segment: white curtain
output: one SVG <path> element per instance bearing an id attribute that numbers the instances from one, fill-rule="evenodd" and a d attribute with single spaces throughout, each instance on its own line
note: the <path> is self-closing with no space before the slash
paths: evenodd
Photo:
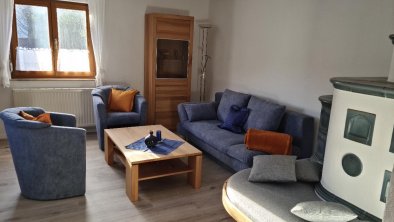
<path id="1" fill-rule="evenodd" d="M 3 87 L 10 87 L 10 65 L 9 61 L 10 47 L 11 37 L 12 31 L 12 27 L 14 0 L 1 0 L 0 3 L 0 75 L 2 82 Z"/>
<path id="2" fill-rule="evenodd" d="M 103 66 L 103 53 L 104 35 L 105 13 L 105 0 L 87 0 L 89 6 L 91 35 L 93 44 L 94 53 L 96 65 L 96 85 L 98 86 L 102 85 L 102 80 L 105 74 L 105 70 Z"/>

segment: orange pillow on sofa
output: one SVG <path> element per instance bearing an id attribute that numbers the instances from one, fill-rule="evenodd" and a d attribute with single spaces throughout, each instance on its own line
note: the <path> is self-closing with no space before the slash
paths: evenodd
<path id="1" fill-rule="evenodd" d="M 248 129 L 248 130 L 245 136 L 245 144 L 247 149 L 265 152 L 270 154 L 285 155 L 292 155 L 292 137 L 287 134 L 269 131 L 260 130 L 256 129 Z"/>
<path id="2" fill-rule="evenodd" d="M 28 120 L 37 121 L 45 123 L 52 124 L 51 118 L 50 117 L 50 113 L 45 113 L 38 115 L 40 116 L 35 117 L 23 111 L 20 111 L 19 115 L 25 119 Z"/>
<path id="3" fill-rule="evenodd" d="M 129 112 L 133 109 L 134 99 L 135 95 L 139 92 L 136 90 L 123 90 L 111 89 L 111 92 L 109 98 L 109 111 L 120 112 Z"/>

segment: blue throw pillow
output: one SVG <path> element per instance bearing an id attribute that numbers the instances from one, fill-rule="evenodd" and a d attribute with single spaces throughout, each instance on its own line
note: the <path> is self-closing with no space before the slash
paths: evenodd
<path id="1" fill-rule="evenodd" d="M 217 115 L 218 119 L 222 122 L 224 122 L 229 112 L 232 105 L 236 105 L 239 107 L 246 107 L 251 96 L 250 95 L 226 89 L 223 94 L 220 100 L 217 111 Z"/>
<path id="2" fill-rule="evenodd" d="M 245 107 L 243 108 L 240 107 L 236 105 L 232 105 L 226 117 L 224 122 L 222 124 L 218 125 L 220 128 L 228 130 L 238 134 L 243 133 L 243 126 L 245 123 L 248 117 L 249 113 L 249 109 Z"/>

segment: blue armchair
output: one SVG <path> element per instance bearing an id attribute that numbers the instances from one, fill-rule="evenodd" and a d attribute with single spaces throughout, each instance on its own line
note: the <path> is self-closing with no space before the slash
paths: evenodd
<path id="1" fill-rule="evenodd" d="M 135 96 L 133 109 L 132 112 L 107 112 L 108 99 L 112 88 L 120 90 L 125 90 L 130 89 L 130 87 L 111 85 L 108 86 L 103 86 L 95 88 L 92 92 L 93 100 L 93 107 L 95 119 L 97 135 L 98 136 L 99 146 L 101 150 L 104 150 L 104 129 L 113 128 L 125 127 L 132 126 L 145 125 L 147 117 L 147 104 L 145 98 L 139 93 Z"/>
<path id="2" fill-rule="evenodd" d="M 45 112 L 42 108 L 19 107 L 6 109 L 0 112 L 0 118 L 3 120 L 14 164 L 22 195 L 29 199 L 42 200 L 49 200 L 66 198 L 85 194 L 86 181 L 86 130 L 75 127 L 76 123 L 75 116 L 69 114 L 57 113 L 50 113 L 52 125 L 40 122 L 26 120 L 18 115 L 21 110 L 31 115 L 36 116 Z"/>

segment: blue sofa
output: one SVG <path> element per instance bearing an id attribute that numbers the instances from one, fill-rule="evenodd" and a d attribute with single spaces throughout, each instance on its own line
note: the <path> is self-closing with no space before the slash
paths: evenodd
<path id="1" fill-rule="evenodd" d="M 202 105 L 190 106 L 191 103 L 183 103 L 178 105 L 178 111 L 180 122 L 177 126 L 177 132 L 183 136 L 191 143 L 223 163 L 235 171 L 238 171 L 252 167 L 253 157 L 257 155 L 264 155 L 267 153 L 246 149 L 244 142 L 244 134 L 238 134 L 219 128 L 218 125 L 222 122 L 225 115 L 221 101 L 224 92 L 219 92 L 215 94 L 215 101 L 209 104 L 213 106 Z M 301 158 L 307 158 L 311 156 L 313 149 L 314 121 L 312 117 L 292 111 L 285 111 L 284 106 L 280 106 L 253 96 L 226 90 L 225 93 L 230 91 L 232 95 L 231 102 L 236 103 L 241 106 L 247 106 L 258 110 L 262 110 L 262 116 L 269 115 L 265 110 L 264 106 L 274 107 L 274 111 L 269 114 L 278 120 L 280 125 L 274 125 L 269 121 L 264 123 L 270 127 L 264 130 L 274 130 L 288 134 L 293 137 L 293 154 Z M 245 126 L 245 131 L 256 123 L 263 122 L 258 115 L 252 114 L 252 110 Z M 189 109 L 195 116 L 189 116 L 186 109 Z M 279 112 L 282 108 L 284 115 L 274 115 Z M 251 104 L 253 100 L 253 107 Z"/>
<path id="2" fill-rule="evenodd" d="M 37 116 L 45 112 L 42 108 L 36 108 L 20 107 L 6 109 L 0 113 L 0 118 L 3 120 L 14 164 L 22 195 L 29 199 L 42 200 L 50 200 L 59 199 L 83 195 L 85 194 L 86 162 L 86 131 L 80 128 L 76 128 L 76 119 L 74 115 L 61 113 L 50 113 L 52 125 L 36 121 L 32 121 L 26 120 L 17 114 L 22 110 L 30 115 Z"/>
<path id="3" fill-rule="evenodd" d="M 104 129 L 113 128 L 125 127 L 132 126 L 145 125 L 147 118 L 147 103 L 144 97 L 139 93 L 135 96 L 133 109 L 132 112 L 107 112 L 108 99 L 112 88 L 120 90 L 126 90 L 131 89 L 131 87 L 114 85 L 107 85 L 98 87 L 92 90 L 93 103 L 93 107 L 95 119 L 96 128 L 99 144 L 99 148 L 104 151 Z"/>

